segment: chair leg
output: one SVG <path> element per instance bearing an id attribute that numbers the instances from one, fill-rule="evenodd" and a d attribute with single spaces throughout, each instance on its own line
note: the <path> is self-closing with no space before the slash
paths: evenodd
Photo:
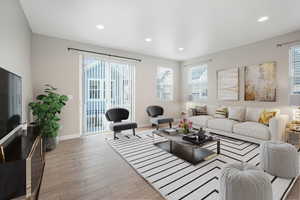
<path id="1" fill-rule="evenodd" d="M 137 135 L 135 133 L 135 128 L 133 128 L 132 132 L 133 130 L 133 136 Z"/>
<path id="2" fill-rule="evenodd" d="M 156 130 L 159 130 L 159 124 L 156 125 Z"/>
<path id="3" fill-rule="evenodd" d="M 117 139 L 115 130 L 114 133 L 114 140 Z"/>
<path id="4" fill-rule="evenodd" d="M 169 127 L 172 128 L 172 122 L 169 122 Z"/>

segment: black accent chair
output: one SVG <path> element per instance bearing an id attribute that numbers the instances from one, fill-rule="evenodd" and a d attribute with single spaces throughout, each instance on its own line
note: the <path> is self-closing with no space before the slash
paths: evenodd
<path id="1" fill-rule="evenodd" d="M 159 126 L 160 124 L 169 123 L 170 128 L 172 128 L 172 122 L 174 121 L 173 118 L 163 116 L 164 112 L 164 110 L 161 106 L 153 105 L 152 106 L 148 106 L 146 110 L 147 113 L 150 118 L 150 122 L 153 124 L 151 125 L 155 125 L 157 130 L 159 130 Z"/>
<path id="2" fill-rule="evenodd" d="M 127 109 L 121 108 L 113 108 L 106 111 L 105 116 L 108 121 L 111 121 L 114 122 L 110 124 L 110 131 L 111 129 L 114 133 L 114 139 L 118 139 L 116 136 L 116 134 L 124 130 L 127 130 L 132 129 L 134 137 L 135 135 L 135 128 L 137 128 L 137 123 L 133 122 L 122 122 L 122 120 L 127 120 L 129 116 L 129 112 Z"/>

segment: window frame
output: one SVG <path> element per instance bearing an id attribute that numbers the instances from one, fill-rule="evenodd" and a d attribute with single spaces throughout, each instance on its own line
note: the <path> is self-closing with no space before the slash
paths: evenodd
<path id="1" fill-rule="evenodd" d="M 192 98 L 188 100 L 195 101 L 208 100 L 208 65 L 207 63 L 204 63 L 200 64 L 191 66 L 188 68 L 187 77 L 188 88 L 191 88 L 189 89 L 188 90 L 188 97 L 190 97 Z M 192 71 L 197 68 L 202 68 L 205 67 L 206 69 L 206 82 L 205 82 L 202 80 L 200 80 L 201 76 L 197 79 L 192 79 Z M 198 96 L 196 99 L 193 94 L 194 94 L 194 86 L 195 88 L 197 84 L 201 84 L 202 83 L 206 83 L 206 96 L 198 95 Z M 199 94 L 201 93 L 200 89 L 197 90 L 199 90 L 198 93 Z"/>
<path id="2" fill-rule="evenodd" d="M 159 101 L 166 102 L 170 102 L 174 101 L 174 69 L 171 67 L 158 66 L 156 72 L 156 79 L 155 77 L 156 84 L 155 82 L 156 86 L 156 94 L 155 94 L 157 99 L 159 99 Z M 169 86 L 171 87 L 170 92 L 170 98 L 168 99 L 162 99 L 162 98 L 159 94 L 158 89 L 158 85 L 159 85 L 158 81 L 160 70 L 161 69 L 166 69 L 171 71 L 171 84 L 161 84 L 164 85 Z"/>

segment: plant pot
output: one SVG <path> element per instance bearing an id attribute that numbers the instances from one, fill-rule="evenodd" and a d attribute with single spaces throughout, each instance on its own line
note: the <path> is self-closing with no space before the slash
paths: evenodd
<path id="1" fill-rule="evenodd" d="M 59 142 L 59 138 L 57 137 L 43 137 L 44 151 L 48 152 L 54 150 L 58 144 Z"/>

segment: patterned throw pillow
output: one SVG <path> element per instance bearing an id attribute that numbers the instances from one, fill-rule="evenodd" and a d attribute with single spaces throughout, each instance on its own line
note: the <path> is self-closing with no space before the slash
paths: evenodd
<path id="1" fill-rule="evenodd" d="M 218 118 L 227 118 L 228 114 L 228 108 L 223 106 L 220 107 L 216 109 L 215 117 Z"/>
<path id="2" fill-rule="evenodd" d="M 195 108 L 191 108 L 191 111 L 193 116 L 202 115 L 207 115 L 207 109 L 206 105 L 204 106 L 196 106 Z"/>
<path id="3" fill-rule="evenodd" d="M 207 115 L 207 109 L 206 105 L 202 106 L 197 106 L 195 107 L 196 115 Z"/>
<path id="4" fill-rule="evenodd" d="M 275 117 L 277 112 L 275 111 L 269 111 L 263 110 L 265 111 L 262 111 L 261 115 L 260 113 L 259 123 L 261 123 L 267 126 L 269 126 L 269 122 L 271 118 Z"/>

